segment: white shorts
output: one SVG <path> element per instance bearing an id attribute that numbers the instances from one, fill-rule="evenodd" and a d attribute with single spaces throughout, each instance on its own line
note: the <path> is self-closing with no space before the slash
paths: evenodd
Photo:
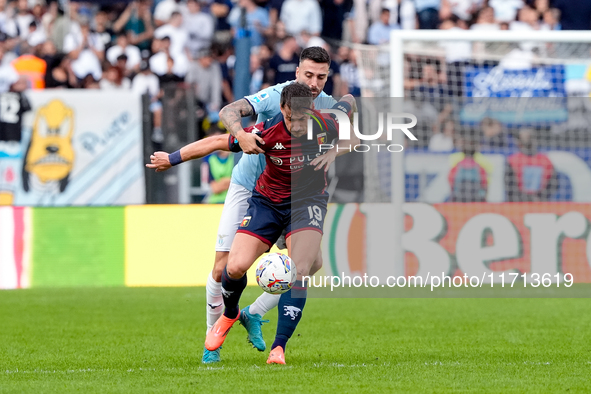
<path id="1" fill-rule="evenodd" d="M 218 229 L 218 235 L 215 250 L 218 252 L 229 252 L 237 230 L 246 213 L 248 206 L 248 200 L 251 196 L 252 192 L 240 185 L 231 182 L 226 197 L 222 213 Z"/>

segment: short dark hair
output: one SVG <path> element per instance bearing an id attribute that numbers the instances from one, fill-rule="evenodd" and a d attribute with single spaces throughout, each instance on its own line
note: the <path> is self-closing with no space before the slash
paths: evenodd
<path id="1" fill-rule="evenodd" d="M 299 110 L 304 109 L 311 106 L 313 97 L 311 89 L 307 85 L 295 82 L 284 87 L 281 94 L 280 103 L 281 108 L 289 108 L 293 110 Z"/>
<path id="2" fill-rule="evenodd" d="M 313 46 L 314 47 L 309 47 L 305 49 L 301 52 L 300 59 L 300 63 L 307 59 L 311 60 L 316 63 L 327 63 L 330 67 L 331 60 L 330 56 L 325 49 L 321 47 Z"/>

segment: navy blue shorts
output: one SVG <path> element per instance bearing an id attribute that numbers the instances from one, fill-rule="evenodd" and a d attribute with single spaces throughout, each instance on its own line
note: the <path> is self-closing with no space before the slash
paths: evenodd
<path id="1" fill-rule="evenodd" d="M 317 231 L 322 234 L 324 221 L 327 210 L 328 195 L 327 193 L 295 201 L 276 204 L 272 202 L 266 197 L 254 190 L 252 196 L 248 201 L 249 206 L 245 216 L 236 232 L 241 233 L 245 233 L 255 237 L 267 244 L 270 248 L 277 240 L 285 229 L 286 233 L 286 238 L 294 233 L 305 230 L 312 230 Z"/>

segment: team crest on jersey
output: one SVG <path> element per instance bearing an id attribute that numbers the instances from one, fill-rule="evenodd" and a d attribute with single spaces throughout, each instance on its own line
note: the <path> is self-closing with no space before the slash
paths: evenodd
<path id="1" fill-rule="evenodd" d="M 240 227 L 247 227 L 249 224 L 252 217 L 251 216 L 247 216 L 245 217 L 244 218 L 242 222 L 241 221 Z"/>
<path id="2" fill-rule="evenodd" d="M 263 101 L 264 100 L 269 98 L 269 94 L 265 92 L 262 92 L 262 93 L 255 95 L 252 100 L 256 103 L 259 103 Z"/>
<path id="3" fill-rule="evenodd" d="M 283 163 L 282 159 L 277 157 L 269 156 L 269 157 L 273 164 L 280 166 L 283 164 Z"/>
<path id="4" fill-rule="evenodd" d="M 321 133 L 317 135 L 317 139 L 318 145 L 327 144 L 327 133 Z"/>

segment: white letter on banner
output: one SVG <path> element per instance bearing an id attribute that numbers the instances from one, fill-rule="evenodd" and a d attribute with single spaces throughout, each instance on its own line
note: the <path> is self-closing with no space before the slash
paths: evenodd
<path id="1" fill-rule="evenodd" d="M 585 235 L 588 223 L 584 215 L 578 212 L 569 212 L 559 217 L 552 213 L 538 213 L 526 214 L 524 217 L 524 224 L 530 229 L 531 237 L 531 270 L 530 274 L 537 273 L 541 275 L 546 274 L 554 275 L 560 271 L 561 261 L 561 248 L 563 235 L 572 238 L 579 238 Z M 555 277 L 551 279 L 555 281 Z"/>

